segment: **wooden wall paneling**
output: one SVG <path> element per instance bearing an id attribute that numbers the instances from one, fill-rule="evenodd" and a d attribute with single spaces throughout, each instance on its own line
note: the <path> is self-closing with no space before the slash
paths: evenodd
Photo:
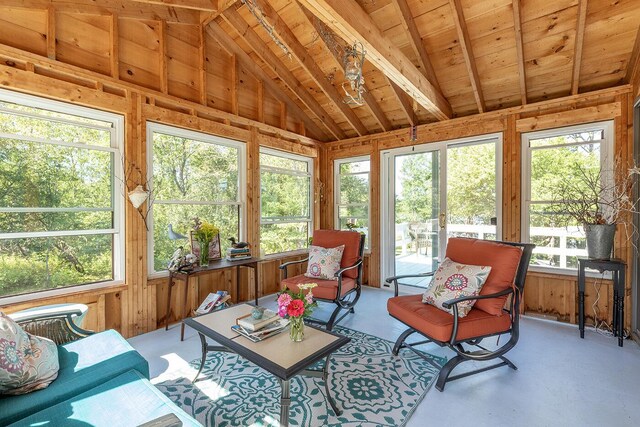
<path id="1" fill-rule="evenodd" d="M 238 97 L 238 63 L 236 54 L 231 54 L 231 65 L 229 68 L 231 87 L 230 93 L 231 105 L 231 113 L 237 115 L 239 114 Z"/>
<path id="2" fill-rule="evenodd" d="M 56 59 L 56 16 L 55 7 L 51 6 L 47 8 L 46 41 L 46 52 L 48 58 L 52 59 Z"/>
<path id="3" fill-rule="evenodd" d="M 56 59 L 77 66 L 109 76 L 111 72 L 110 54 L 111 50 L 111 20 L 109 16 L 103 16 L 83 14 L 73 14 L 61 12 L 55 12 L 55 50 L 47 53 L 55 54 Z"/>
<path id="4" fill-rule="evenodd" d="M 140 86 L 162 92 L 162 72 L 161 68 L 162 54 L 160 43 L 161 23 L 157 21 L 146 21 L 121 18 L 119 22 L 120 40 L 119 52 L 120 56 L 120 79 Z"/>
<path id="5" fill-rule="evenodd" d="M 381 264 L 381 196 L 380 191 L 382 183 L 380 179 L 381 175 L 381 164 L 380 151 L 378 141 L 374 141 L 371 146 L 370 161 L 370 178 L 371 182 L 370 187 L 370 224 L 372 232 L 369 237 L 369 246 L 371 254 L 368 258 L 367 279 L 365 282 L 370 286 L 377 287 L 381 287 L 384 279 L 380 276 Z"/>
<path id="6" fill-rule="evenodd" d="M 519 132 L 527 132 L 559 127 L 576 124 L 586 123 L 609 119 L 620 116 L 622 109 L 622 104 L 619 102 L 612 103 L 562 112 L 549 114 L 528 118 L 524 118 L 517 121 L 516 128 Z"/>
<path id="7" fill-rule="evenodd" d="M 518 74 L 520 86 L 521 100 L 522 105 L 527 104 L 527 90 L 526 73 L 523 47 L 522 26 L 521 8 L 520 4 L 521 0 L 513 0 L 513 10 L 514 28 L 516 43 L 516 47 L 518 66 Z"/>
<path id="8" fill-rule="evenodd" d="M 28 52 L 43 56 L 47 56 L 52 46 L 55 46 L 55 35 L 52 42 L 50 31 L 52 27 L 49 20 L 50 12 L 48 8 L 38 9 L 29 9 L 22 7 L 13 7 L 9 5 L 2 4 L 0 7 L 0 43 L 11 45 Z"/>
<path id="9" fill-rule="evenodd" d="M 167 52 L 167 25 L 165 21 L 159 21 L 158 28 L 158 66 L 160 78 L 160 92 L 167 94 L 168 92 L 168 75 Z"/>
<path id="10" fill-rule="evenodd" d="M 576 36 L 574 49 L 573 67 L 571 85 L 571 94 L 576 95 L 579 90 L 583 51 L 585 32 L 587 13 L 588 0 L 579 0 L 578 17 L 576 28 Z"/>
<path id="11" fill-rule="evenodd" d="M 201 68 L 204 49 L 200 49 L 200 26 L 170 23 L 166 23 L 165 41 L 166 45 L 166 57 L 168 93 L 177 97 L 199 103 L 201 103 L 201 94 L 200 90 L 204 73 Z"/>
<path id="12" fill-rule="evenodd" d="M 115 14 L 110 15 L 110 50 L 109 54 L 110 58 L 110 75 L 115 79 L 119 79 L 119 29 L 118 31 L 119 23 L 119 17 Z"/>

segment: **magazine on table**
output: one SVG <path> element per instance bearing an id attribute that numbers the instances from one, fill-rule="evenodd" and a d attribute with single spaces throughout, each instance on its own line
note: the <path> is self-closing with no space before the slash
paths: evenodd
<path id="1" fill-rule="evenodd" d="M 209 293 L 205 299 L 199 307 L 195 311 L 195 313 L 201 315 L 210 313 L 215 307 L 219 307 L 222 303 L 227 301 L 230 297 L 227 291 L 218 291 L 213 293 Z"/>
<path id="2" fill-rule="evenodd" d="M 289 320 L 287 319 L 278 318 L 278 319 L 270 323 L 264 327 L 257 331 L 250 331 L 246 329 L 239 325 L 232 325 L 231 328 L 233 331 L 247 338 L 253 342 L 259 342 L 270 337 L 278 334 L 285 330 L 289 324 Z"/>

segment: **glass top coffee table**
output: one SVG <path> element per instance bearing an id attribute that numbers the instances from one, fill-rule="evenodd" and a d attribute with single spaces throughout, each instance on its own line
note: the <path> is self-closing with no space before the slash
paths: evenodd
<path id="1" fill-rule="evenodd" d="M 323 378 L 328 401 L 336 415 L 341 415 L 342 411 L 338 409 L 328 386 L 329 364 L 331 354 L 349 342 L 351 338 L 305 325 L 305 339 L 301 342 L 292 342 L 287 331 L 256 343 L 232 331 L 231 326 L 236 324 L 236 319 L 250 313 L 253 307 L 249 304 L 240 304 L 204 315 L 187 319 L 183 322 L 198 332 L 202 346 L 202 357 L 200 366 L 195 378 L 195 383 L 203 369 L 208 351 L 234 352 L 277 377 L 281 385 L 281 399 L 280 424 L 288 427 L 290 399 L 290 379 L 297 375 L 306 375 Z M 321 370 L 312 370 L 307 368 L 324 358 L 324 364 Z M 207 336 L 220 345 L 211 345 L 206 342 Z"/>

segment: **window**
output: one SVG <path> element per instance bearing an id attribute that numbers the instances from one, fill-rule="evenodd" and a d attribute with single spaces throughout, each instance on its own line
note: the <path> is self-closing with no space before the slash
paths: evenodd
<path id="1" fill-rule="evenodd" d="M 72 286 L 118 281 L 123 280 L 123 187 L 121 183 L 121 143 L 123 139 L 123 117 L 49 100 L 0 90 L 0 298 Z"/>
<path id="2" fill-rule="evenodd" d="M 147 127 L 148 143 L 150 148 L 148 172 L 152 174 L 152 186 L 155 197 L 150 224 L 151 231 L 149 239 L 150 252 L 149 268 L 150 272 L 158 272 L 166 269 L 167 263 L 178 246 L 189 246 L 189 238 L 194 216 L 210 222 L 220 229 L 222 251 L 229 247 L 229 236 L 240 240 L 243 220 L 245 181 L 245 148 L 243 143 L 200 133 L 153 123 L 149 123 Z M 184 235 L 187 239 L 170 240 L 168 232 L 170 224 L 174 232 Z"/>
<path id="3" fill-rule="evenodd" d="M 346 224 L 352 224 L 354 230 L 365 233 L 367 237 L 365 241 L 365 247 L 368 248 L 369 212 L 370 186 L 370 161 L 368 156 L 362 157 L 336 160 L 334 165 L 335 211 L 335 227 L 342 230 L 350 229 Z"/>
<path id="4" fill-rule="evenodd" d="M 260 247 L 261 255 L 266 255 L 308 248 L 308 240 L 311 233 L 313 216 L 312 211 L 312 185 L 313 159 L 268 149 L 261 149 L 260 156 L 261 213 L 260 224 Z"/>
<path id="5" fill-rule="evenodd" d="M 522 220 L 523 240 L 536 244 L 531 263 L 534 266 L 572 270 L 577 269 L 577 256 L 586 256 L 586 239 L 581 225 L 571 218 L 554 202 L 559 184 L 567 179 L 576 179 L 576 185 L 581 186 L 576 170 L 591 171 L 596 174 L 612 169 L 613 131 L 612 121 L 587 125 L 523 134 L 523 216 Z M 612 179 L 603 173 L 603 179 Z"/>

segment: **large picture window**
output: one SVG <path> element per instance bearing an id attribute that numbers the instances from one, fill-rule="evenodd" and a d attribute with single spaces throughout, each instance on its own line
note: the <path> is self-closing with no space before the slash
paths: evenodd
<path id="1" fill-rule="evenodd" d="M 123 117 L 48 100 L 0 90 L 0 298 L 71 286 L 123 280 L 123 218 L 122 211 L 123 193 L 121 181 L 121 145 L 123 137 Z"/>
<path id="2" fill-rule="evenodd" d="M 261 255 L 268 255 L 307 248 L 309 238 L 312 228 L 312 193 L 313 159 L 274 150 L 261 149 L 260 158 L 261 215 L 260 222 L 260 241 Z"/>
<path id="3" fill-rule="evenodd" d="M 365 245 L 368 249 L 369 223 L 370 175 L 370 160 L 368 156 L 363 157 L 336 160 L 334 166 L 335 210 L 335 228 L 345 230 L 351 228 L 357 231 L 365 233 L 367 237 L 365 241 Z"/>
<path id="4" fill-rule="evenodd" d="M 576 171 L 592 171 L 597 175 L 602 171 L 612 171 L 613 127 L 612 122 L 585 125 L 523 134 L 523 211 L 522 220 L 523 240 L 536 244 L 531 264 L 542 268 L 565 269 L 569 271 L 577 269 L 577 256 L 586 256 L 586 240 L 582 226 L 570 217 L 557 201 L 557 190 L 568 180 L 574 180 L 573 187 L 585 185 Z M 612 179 L 608 173 L 602 173 L 600 179 Z"/>
<path id="5" fill-rule="evenodd" d="M 220 229 L 222 249 L 226 250 L 229 245 L 228 238 L 233 237 L 240 240 L 241 234 L 244 208 L 245 170 L 244 162 L 245 150 L 243 143 L 200 133 L 148 122 L 149 157 L 150 161 L 148 172 L 152 174 L 152 186 L 155 198 L 152 213 L 150 240 L 150 272 L 158 272 L 166 269 L 167 263 L 178 246 L 190 246 L 187 239 L 171 240 L 168 231 L 170 224 L 174 232 L 188 237 L 193 226 L 193 218 L 197 217 L 213 224 Z"/>

